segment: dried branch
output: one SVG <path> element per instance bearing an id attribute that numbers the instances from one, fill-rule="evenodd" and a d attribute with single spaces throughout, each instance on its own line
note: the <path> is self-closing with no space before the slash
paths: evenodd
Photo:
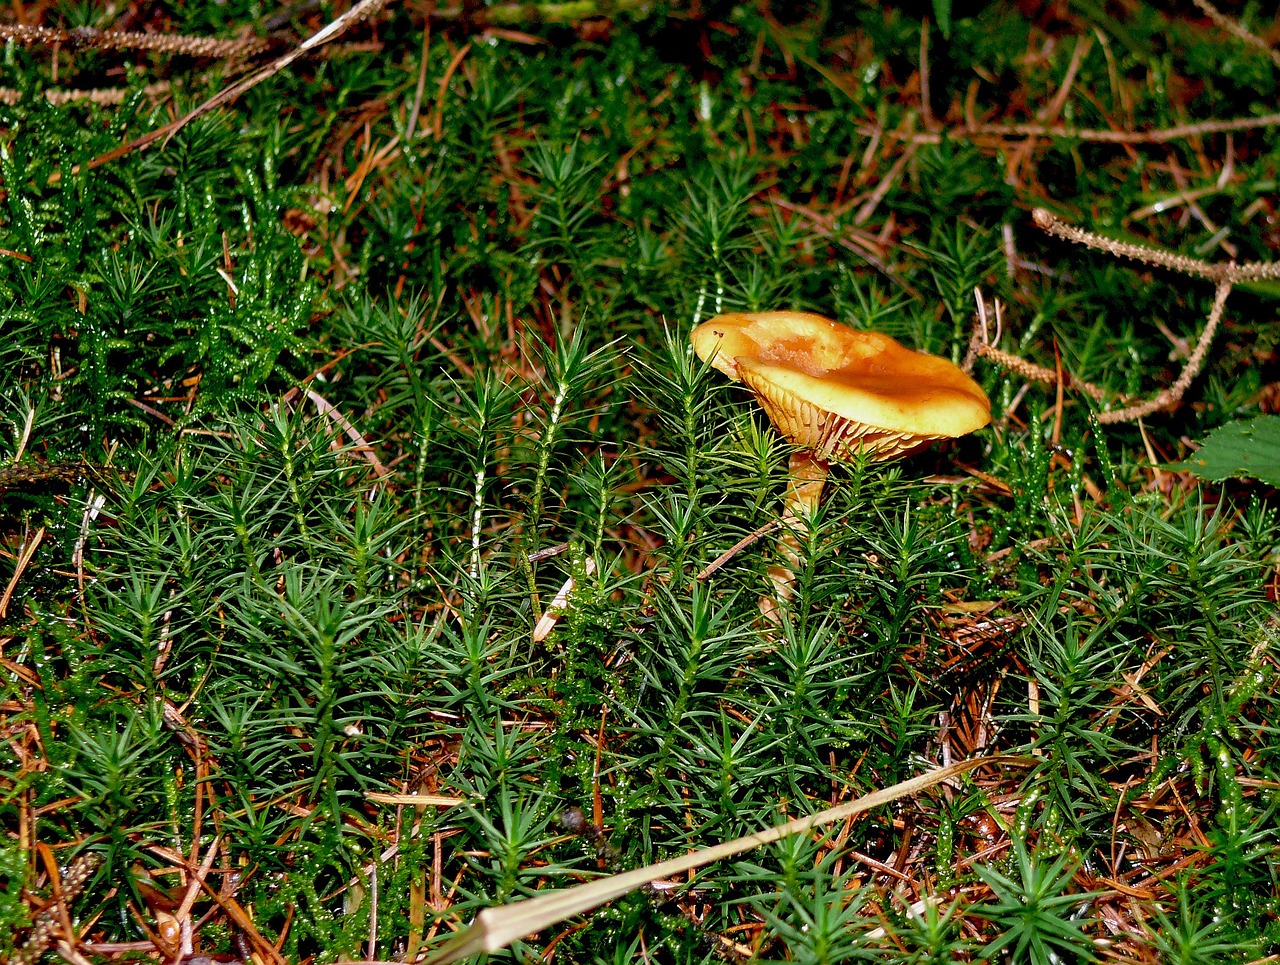
<path id="1" fill-rule="evenodd" d="M 353 7 L 287 53 L 220 92 L 177 120 L 169 124 L 88 162 L 91 168 L 162 139 L 166 141 L 193 120 L 215 108 L 232 101 L 318 47 L 327 44 L 357 24 L 376 15 L 390 0 L 362 0 Z"/>
<path id="2" fill-rule="evenodd" d="M 1205 326 L 1182 372 L 1174 383 L 1147 401 L 1133 404 L 1121 409 L 1105 411 L 1098 415 L 1099 422 L 1110 424 L 1135 420 L 1179 401 L 1200 370 L 1221 321 L 1227 297 L 1236 282 L 1280 277 L 1280 263 L 1253 262 L 1241 264 L 1230 262 L 1213 264 L 1162 249 L 1118 241 L 1066 224 L 1043 209 L 1037 209 L 1032 216 L 1038 226 L 1056 236 L 1119 256 L 1132 258 L 1144 263 L 1166 267 L 1184 274 L 1210 279 L 1216 282 L 1215 299 Z"/>
<path id="3" fill-rule="evenodd" d="M 1146 131 L 1079 128 L 1050 124 L 1000 124 L 958 125 L 941 132 L 919 132 L 907 134 L 887 131 L 887 136 L 915 144 L 937 144 L 945 140 L 961 140 L 985 138 L 1020 139 L 1031 137 L 1065 138 L 1084 142 L 1122 144 L 1156 144 L 1217 133 L 1227 133 L 1280 125 L 1280 112 L 1264 115 L 1218 120 L 1211 120 Z M 859 131 L 870 137 L 876 128 L 861 125 Z"/>
<path id="4" fill-rule="evenodd" d="M 100 106 L 116 106 L 122 103 L 131 92 L 129 87 L 110 87 L 89 89 L 46 89 L 43 93 L 46 100 L 55 107 L 60 107 L 77 102 L 87 102 Z M 168 93 L 172 83 L 166 80 L 144 86 L 141 91 L 148 97 L 155 98 Z M 0 104 L 12 106 L 20 102 L 24 95 L 22 91 L 11 88 L 0 88 Z"/>
<path id="5" fill-rule="evenodd" d="M 1216 277 L 1215 270 L 1218 266 L 1184 255 L 1135 243 L 1124 242 L 1076 227 L 1061 220 L 1045 209 L 1038 208 L 1033 211 L 1033 222 L 1047 233 L 1066 240 L 1104 251 L 1114 256 L 1129 258 L 1143 263 L 1167 268 L 1184 274 L 1208 278 Z"/>
<path id="6" fill-rule="evenodd" d="M 1280 67 L 1280 53 L 1267 44 L 1263 39 L 1252 33 L 1236 20 L 1219 11 L 1209 0 L 1192 0 L 1195 4 L 1216 26 L 1252 46 L 1264 51 L 1276 65 Z"/>
<path id="7" fill-rule="evenodd" d="M 1033 219 L 1037 226 L 1054 236 L 1103 251 L 1118 257 L 1126 257 L 1143 263 L 1218 282 L 1224 281 L 1237 282 L 1280 278 L 1280 263 L 1264 262 L 1233 263 L 1211 263 L 1167 250 L 1139 244 L 1121 241 L 1079 228 L 1063 221 L 1045 209 L 1038 208 L 1033 211 Z"/>
<path id="8" fill-rule="evenodd" d="M 1150 400 L 1121 409 L 1099 413 L 1098 421 L 1102 423 L 1114 423 L 1134 421 L 1180 400 L 1188 387 L 1199 372 L 1222 317 L 1226 300 L 1232 288 L 1231 281 L 1223 281 L 1218 284 L 1213 305 L 1208 320 L 1196 346 L 1177 380 Z"/>
<path id="9" fill-rule="evenodd" d="M 1227 298 L 1236 282 L 1280 278 L 1280 263 L 1252 262 L 1241 264 L 1233 262 L 1211 263 L 1160 248 L 1116 240 L 1070 225 L 1043 209 L 1033 211 L 1033 221 L 1046 232 L 1069 241 L 1150 265 L 1167 268 L 1185 275 L 1215 281 L 1215 298 L 1205 325 L 1181 373 L 1173 383 L 1148 400 L 1132 402 L 1120 409 L 1106 409 L 1098 413 L 1098 422 L 1108 424 L 1134 421 L 1179 401 L 1200 371 L 1222 319 Z M 1100 403 L 1106 395 L 1099 387 L 1033 363 L 998 348 L 1001 305 L 996 301 L 997 336 L 993 339 L 988 338 L 986 306 L 979 291 L 975 292 L 978 303 L 977 323 L 965 365 L 970 366 L 977 357 L 984 357 L 1027 380 L 1079 390 Z"/>
<path id="10" fill-rule="evenodd" d="M 30 46 L 34 45 L 59 46 L 69 49 L 136 50 L 215 59 L 250 57 L 265 50 L 269 42 L 257 37 L 229 40 L 206 37 L 104 30 L 87 27 L 81 27 L 69 30 L 18 24 L 0 24 L 0 39 Z"/>
<path id="11" fill-rule="evenodd" d="M 1101 388 L 1091 383 L 1076 379 L 1069 374 L 1035 364 L 996 347 L 1002 327 L 1002 304 L 997 300 L 993 302 L 993 311 L 996 318 L 996 334 L 993 339 L 987 333 L 987 305 L 979 290 L 975 289 L 977 308 L 975 332 L 971 340 L 968 353 L 963 365 L 966 372 L 971 371 L 974 360 L 978 357 L 985 358 L 1025 379 L 1048 385 L 1061 385 L 1065 388 L 1075 388 L 1099 402 L 1107 395 Z"/>
<path id="12" fill-rule="evenodd" d="M 14 953 L 10 961 L 15 965 L 35 965 L 42 957 L 50 944 L 59 925 L 64 911 L 69 915 L 69 904 L 77 897 L 101 862 L 97 855 L 87 854 L 76 859 L 61 877 L 60 886 L 55 892 L 57 896 L 34 917 L 31 930 L 25 942 Z M 69 943 L 74 936 L 66 935 Z"/>
<path id="13" fill-rule="evenodd" d="M 1057 385 L 1060 381 L 1056 370 L 1041 366 L 990 345 L 979 344 L 976 349 L 976 354 L 1025 379 L 1048 385 Z M 1061 382 L 1064 388 L 1076 389 L 1098 401 L 1105 399 L 1105 392 L 1097 386 L 1085 381 L 1079 380 L 1064 371 Z"/>

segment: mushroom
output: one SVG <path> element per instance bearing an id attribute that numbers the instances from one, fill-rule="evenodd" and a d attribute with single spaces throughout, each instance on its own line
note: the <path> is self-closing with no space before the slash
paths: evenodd
<path id="1" fill-rule="evenodd" d="M 830 463 L 845 463 L 860 454 L 877 462 L 906 456 L 940 439 L 957 437 L 984 427 L 990 420 L 990 402 L 979 385 L 949 360 L 911 350 L 884 334 L 856 330 L 816 314 L 786 311 L 719 315 L 697 326 L 690 337 L 697 356 L 751 389 L 778 431 L 799 448 L 791 457 L 779 549 L 783 564 L 768 569 L 778 603 L 790 600 L 800 553 L 797 524 L 807 525 L 818 505 Z M 777 617 L 774 601 L 762 597 L 761 606 L 767 616 Z"/>

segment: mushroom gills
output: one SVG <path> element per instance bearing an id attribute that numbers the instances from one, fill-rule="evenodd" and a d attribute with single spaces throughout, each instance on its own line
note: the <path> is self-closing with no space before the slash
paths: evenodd
<path id="1" fill-rule="evenodd" d="M 909 455 L 944 437 L 877 428 L 830 412 L 780 387 L 754 370 L 749 359 L 737 359 L 740 380 L 755 393 L 770 420 L 782 435 L 829 463 L 851 461 L 859 454 L 867 455 L 874 461 L 886 461 Z"/>

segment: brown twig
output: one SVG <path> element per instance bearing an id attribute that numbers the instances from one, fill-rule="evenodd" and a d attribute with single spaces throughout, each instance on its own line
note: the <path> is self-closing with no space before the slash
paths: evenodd
<path id="1" fill-rule="evenodd" d="M 376 15 L 389 0 L 363 0 L 287 53 L 210 98 L 177 120 L 86 162 L 90 170 L 137 150 L 141 150 L 160 140 L 166 141 L 192 121 L 214 109 L 232 101 L 317 48 L 330 42 L 358 23 Z"/>
<path id="2" fill-rule="evenodd" d="M 855 225 L 861 225 L 867 222 L 871 217 L 880 203 L 899 179 L 914 155 L 915 143 L 911 141 L 906 150 L 899 153 L 893 164 L 882 178 L 855 215 L 854 221 Z"/>
<path id="3" fill-rule="evenodd" d="M 1043 209 L 1035 209 L 1033 221 L 1046 232 L 1069 241 L 1146 264 L 1166 268 L 1188 276 L 1204 278 L 1215 282 L 1215 298 L 1204 327 L 1181 373 L 1173 383 L 1149 399 L 1098 413 L 1098 421 L 1103 424 L 1131 422 L 1178 402 L 1200 371 L 1222 319 L 1227 299 L 1235 283 L 1280 278 L 1280 262 L 1212 263 L 1163 249 L 1114 239 L 1070 225 Z M 999 349 L 987 338 L 985 308 L 979 293 L 978 326 L 972 339 L 966 365 L 979 355 L 1027 379 L 1061 387 L 1073 387 L 1101 403 L 1106 395 L 1096 386 L 1073 379 L 1067 374 L 1045 368 Z M 997 302 L 997 319 L 1001 308 Z"/>
<path id="4" fill-rule="evenodd" d="M 1030 137 L 1062 138 L 1097 143 L 1126 144 L 1156 144 L 1213 134 L 1280 126 L 1280 112 L 1258 116 L 1205 121 L 1146 131 L 1080 128 L 1049 124 L 1003 124 L 957 125 L 940 132 L 892 133 L 888 135 L 915 145 L 940 143 L 944 140 L 963 140 L 980 138 L 1019 139 Z M 874 128 L 867 126 L 858 129 L 865 136 L 870 136 Z"/>
<path id="5" fill-rule="evenodd" d="M 744 537 L 710 563 L 694 577 L 698 581 L 702 581 L 708 578 L 746 548 L 761 538 L 779 527 L 783 522 L 779 519 L 775 519 L 758 528 Z"/>
<path id="6" fill-rule="evenodd" d="M 132 91 L 127 87 L 90 89 L 48 89 L 43 92 L 45 99 L 53 106 L 60 107 L 82 101 L 99 106 L 116 106 L 122 103 Z M 141 87 L 144 95 L 153 98 L 169 93 L 172 85 L 170 81 L 162 81 Z M 24 96 L 23 92 L 12 88 L 0 88 L 0 103 L 10 106 L 16 105 Z"/>
<path id="7" fill-rule="evenodd" d="M 1223 281 L 1218 284 L 1213 305 L 1208 320 L 1195 348 L 1177 380 L 1150 400 L 1121 409 L 1098 413 L 1098 421 L 1105 424 L 1134 421 L 1180 400 L 1200 370 L 1222 317 L 1226 299 L 1232 288 L 1231 281 Z"/>
<path id="8" fill-rule="evenodd" d="M 1280 278 L 1280 262 L 1212 263 L 1156 247 L 1122 241 L 1082 229 L 1063 221 L 1045 209 L 1034 209 L 1033 216 L 1034 223 L 1049 234 L 1120 257 L 1128 258 L 1150 265 L 1167 268 L 1180 273 L 1217 282 L 1224 281 L 1235 283 L 1245 281 L 1272 280 Z"/>
<path id="9" fill-rule="evenodd" d="M 1092 38 L 1086 36 L 1078 37 L 1064 77 L 1052 100 L 1038 113 L 1042 125 L 1050 125 L 1057 122 L 1068 99 L 1083 61 L 1092 47 Z M 1011 176 L 1030 161 L 1037 138 L 1029 137 L 1024 140 L 1011 152 L 1006 165 Z"/>
<path id="10" fill-rule="evenodd" d="M 1020 357 L 986 344 L 979 344 L 975 350 L 975 354 L 989 360 L 1020 377 L 1047 385 L 1056 385 L 1058 381 L 1058 374 L 1056 370 L 1032 363 Z M 1096 385 L 1078 379 L 1063 371 L 1062 378 L 1067 387 L 1077 390 L 1101 402 L 1105 397 L 1105 392 Z"/>
<path id="11" fill-rule="evenodd" d="M 1193 0 L 1196 6 L 1218 27 L 1248 44 L 1265 52 L 1277 66 L 1280 66 L 1280 51 L 1275 50 L 1261 38 L 1252 33 L 1236 20 L 1227 16 L 1220 11 L 1208 0 Z"/>
<path id="12" fill-rule="evenodd" d="M 10 960 L 13 965 L 35 965 L 44 954 L 60 924 L 66 929 L 70 920 L 69 905 L 78 895 L 101 862 L 97 855 L 87 854 L 76 858 L 67 871 L 59 877 L 55 865 L 50 865 L 50 876 L 56 896 L 34 917 L 31 930 L 25 942 L 16 950 Z M 69 932 L 64 939 L 69 945 L 75 938 Z"/>
<path id="13" fill-rule="evenodd" d="M 817 234 L 834 242 L 857 255 L 878 270 L 906 292 L 914 293 L 910 286 L 892 268 L 885 259 L 884 247 L 870 232 L 854 227 L 847 227 L 842 230 L 836 228 L 834 215 L 821 214 L 806 206 L 776 195 L 770 195 L 769 202 L 773 206 L 793 213 L 806 221 Z"/>
<path id="14" fill-rule="evenodd" d="M 929 21 L 926 17 L 921 24 L 919 54 L 919 76 L 921 111 L 922 120 L 925 128 L 931 130 L 937 126 L 933 117 L 930 99 L 929 57 Z"/>
<path id="15" fill-rule="evenodd" d="M 364 437 L 346 418 L 337 408 L 312 389 L 305 389 L 307 397 L 321 413 L 339 426 L 355 446 L 355 451 L 369 462 L 377 478 L 386 478 L 388 471 L 378 458 L 373 448 Z"/>
<path id="16" fill-rule="evenodd" d="M 1048 385 L 1064 384 L 1084 393 L 1097 401 L 1105 399 L 1105 392 L 1093 384 L 1076 379 L 1059 368 L 1051 369 L 1037 365 L 996 347 L 1003 327 L 1002 304 L 997 300 L 992 304 L 996 327 L 995 336 L 989 335 L 987 321 L 987 305 L 979 290 L 974 290 L 977 307 L 975 331 L 962 367 L 967 372 L 971 371 L 977 357 L 985 358 L 1025 379 Z"/>
<path id="17" fill-rule="evenodd" d="M 413 144 L 415 130 L 425 90 L 431 33 L 431 19 L 429 15 L 424 25 L 419 71 L 414 98 L 405 127 L 405 142 L 409 145 Z"/>
<path id="18" fill-rule="evenodd" d="M 194 57 L 219 59 L 250 57 L 268 48 L 268 41 L 255 37 L 229 40 L 207 37 L 94 29 L 90 27 L 81 27 L 70 30 L 20 24 L 0 24 L 0 40 L 11 40 L 23 45 L 37 45 L 56 46 L 68 49 L 134 50 Z"/>

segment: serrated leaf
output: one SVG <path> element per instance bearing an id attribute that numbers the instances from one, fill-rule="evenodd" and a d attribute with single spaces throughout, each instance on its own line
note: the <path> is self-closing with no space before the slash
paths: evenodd
<path id="1" fill-rule="evenodd" d="M 1168 468 L 1190 472 L 1200 478 L 1217 482 L 1232 478 L 1252 478 L 1273 486 L 1280 486 L 1280 416 L 1266 415 L 1247 421 L 1239 421 L 1220 427 L 1209 434 L 1201 448 L 1185 461 L 1171 464 Z"/>

